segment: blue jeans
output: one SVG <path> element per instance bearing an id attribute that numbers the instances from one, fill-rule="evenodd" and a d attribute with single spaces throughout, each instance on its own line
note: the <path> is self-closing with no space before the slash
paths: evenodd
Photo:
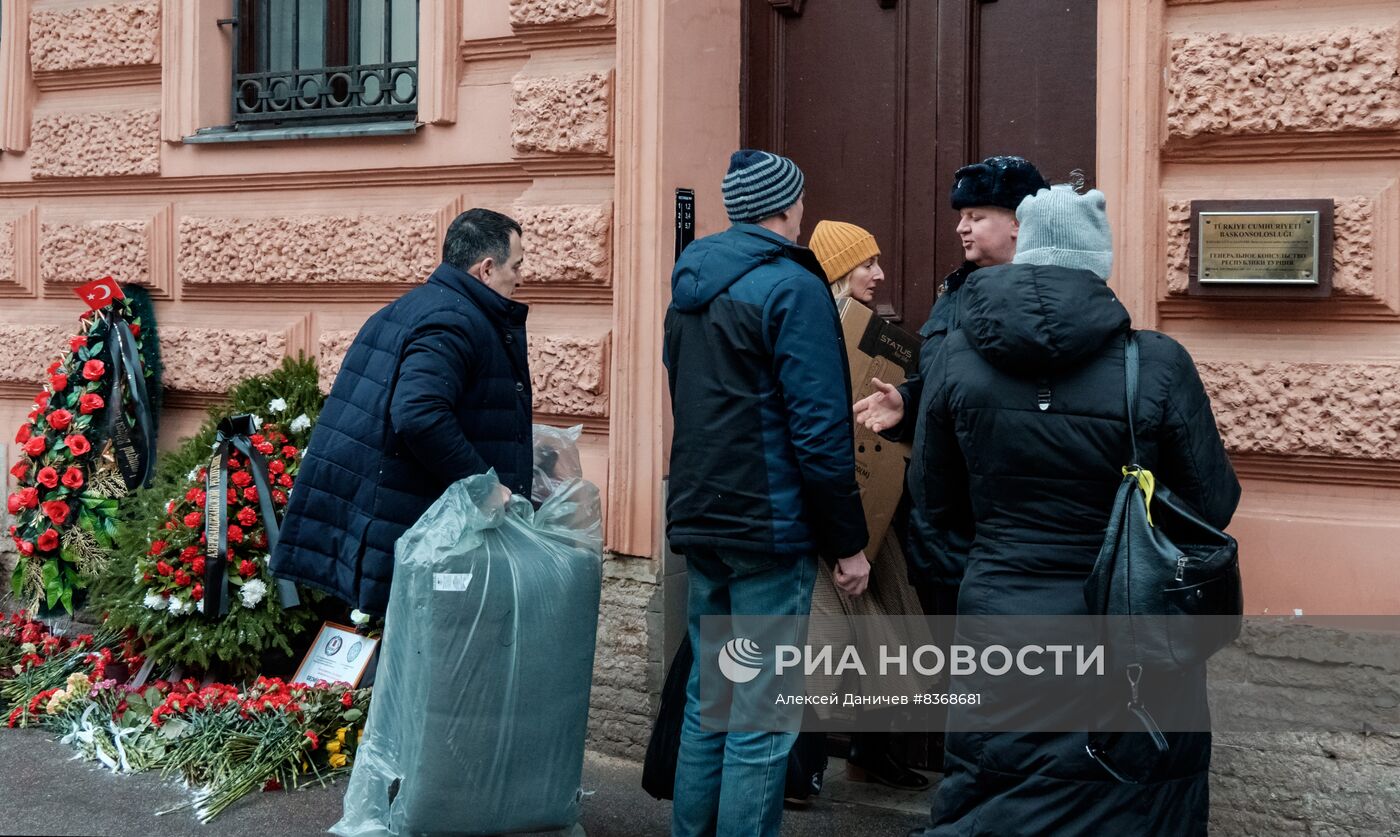
<path id="1" fill-rule="evenodd" d="M 690 674 L 675 785 L 672 820 L 672 837 L 777 837 L 780 827 L 788 756 L 797 730 L 755 732 L 706 730 L 702 726 L 700 704 L 700 621 L 702 617 L 736 615 L 807 616 L 817 567 L 813 557 L 776 556 L 727 550 L 691 548 L 686 552 L 689 572 L 689 637 L 698 659 Z M 795 634 L 791 639 L 796 645 L 804 640 Z"/>

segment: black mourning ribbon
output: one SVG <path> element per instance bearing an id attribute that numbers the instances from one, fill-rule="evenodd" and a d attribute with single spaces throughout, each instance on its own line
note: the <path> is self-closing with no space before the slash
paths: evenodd
<path id="1" fill-rule="evenodd" d="M 127 488 L 150 487 L 154 474 L 155 437 L 150 402 L 142 363 L 136 338 L 121 312 L 110 306 L 103 309 L 100 315 L 106 324 L 108 362 L 113 375 L 107 410 L 107 437 L 111 440 L 117 466 Z M 129 395 L 135 414 L 135 437 L 126 414 L 126 400 Z"/>
<path id="2" fill-rule="evenodd" d="M 266 460 L 253 446 L 249 437 L 258 431 L 252 415 L 242 414 L 223 418 L 217 427 L 216 448 L 210 462 L 206 479 L 205 534 L 204 614 L 206 618 L 217 619 L 227 614 L 229 607 L 227 592 L 227 490 L 230 484 L 228 471 L 231 452 L 236 451 L 245 457 L 257 491 L 262 522 L 267 534 L 269 554 L 275 549 L 280 532 L 273 504 Z M 300 605 L 300 600 L 295 585 L 288 579 L 277 579 L 277 590 L 281 605 L 285 609 Z"/>

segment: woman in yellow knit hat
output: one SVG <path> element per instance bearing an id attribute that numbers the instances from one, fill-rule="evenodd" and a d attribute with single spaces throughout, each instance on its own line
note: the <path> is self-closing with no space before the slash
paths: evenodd
<path id="1" fill-rule="evenodd" d="M 877 553 L 880 559 L 872 570 L 866 594 L 854 599 L 843 594 L 836 586 L 828 568 L 820 566 L 812 597 L 811 613 L 815 617 L 865 617 L 860 624 L 877 632 L 876 621 L 868 617 L 923 615 L 916 593 L 907 581 L 903 555 L 896 535 L 889 533 Z M 820 262 L 836 301 L 848 299 L 871 307 L 876 289 L 885 277 L 879 263 L 880 250 L 873 235 L 855 224 L 824 220 L 816 225 L 808 245 Z M 878 782 L 896 788 L 917 791 L 928 788 L 928 779 L 908 767 L 888 732 L 856 732 L 851 735 L 851 755 L 846 768 L 851 779 Z M 839 627 L 843 619 L 814 619 L 809 631 L 809 640 L 815 644 L 870 644 L 876 637 L 856 637 L 852 621 L 844 632 Z M 822 674 L 807 677 L 808 693 L 841 692 L 838 682 L 822 682 Z M 864 729 L 892 725 L 895 718 L 881 719 L 862 716 L 857 726 Z M 813 706 L 821 716 L 823 707 Z"/>
<path id="2" fill-rule="evenodd" d="M 859 226 L 844 222 L 823 220 L 814 228 L 809 246 L 819 260 L 836 299 L 850 298 L 869 306 L 873 301 L 876 288 L 885 278 L 878 261 L 880 250 L 873 235 Z"/>

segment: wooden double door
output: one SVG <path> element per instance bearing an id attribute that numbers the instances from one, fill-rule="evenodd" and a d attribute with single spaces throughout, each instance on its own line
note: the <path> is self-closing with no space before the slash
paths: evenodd
<path id="1" fill-rule="evenodd" d="M 955 212 L 948 206 L 953 174 L 962 165 L 995 154 L 1018 154 L 1034 162 L 1050 182 L 1094 182 L 1097 0 L 745 0 L 742 124 L 743 145 L 779 152 L 795 159 L 807 175 L 805 237 L 820 219 L 845 220 L 869 229 L 879 241 L 887 280 L 876 294 L 878 313 L 913 330 L 923 324 L 942 276 L 962 263 Z"/>

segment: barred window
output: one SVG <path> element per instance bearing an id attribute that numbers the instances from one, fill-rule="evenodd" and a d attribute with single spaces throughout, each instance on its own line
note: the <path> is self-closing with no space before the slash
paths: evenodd
<path id="1" fill-rule="evenodd" d="M 269 127 L 291 122 L 360 122 L 384 119 L 412 119 L 417 113 L 418 0 L 236 0 L 236 44 L 232 98 L 234 124 L 241 128 Z"/>

